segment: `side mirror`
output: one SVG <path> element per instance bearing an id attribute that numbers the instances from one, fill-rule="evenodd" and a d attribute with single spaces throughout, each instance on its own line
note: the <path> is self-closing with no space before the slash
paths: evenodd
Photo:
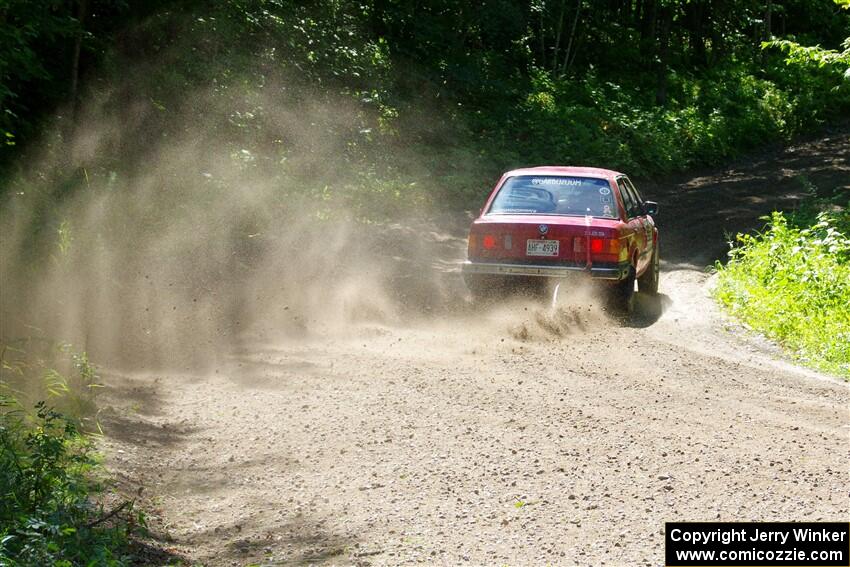
<path id="1" fill-rule="evenodd" d="M 644 210 L 645 214 L 654 216 L 658 214 L 659 206 L 657 202 L 649 201 L 645 201 L 643 205 Z"/>

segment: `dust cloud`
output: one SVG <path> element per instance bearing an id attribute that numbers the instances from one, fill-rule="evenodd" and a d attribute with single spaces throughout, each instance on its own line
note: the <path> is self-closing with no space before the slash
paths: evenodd
<path id="1" fill-rule="evenodd" d="M 470 213 L 436 213 L 412 198 L 387 197 L 380 178 L 377 190 L 364 181 L 350 147 L 363 137 L 363 108 L 349 98 L 318 95 L 280 79 L 257 91 L 224 97 L 212 92 L 187 94 L 178 107 L 165 111 L 158 102 L 135 94 L 132 84 L 98 93 L 79 115 L 77 130 L 71 134 L 58 125 L 30 157 L 2 201 L 0 255 L 0 342 L 7 344 L 28 336 L 66 342 L 105 365 L 133 368 L 175 368 L 201 373 L 246 341 L 288 339 L 347 332 L 357 324 L 406 325 L 439 317 L 459 319 L 524 340 L 538 336 L 558 336 L 584 328 L 589 314 L 560 310 L 553 313 L 537 302 L 531 308 L 537 315 L 497 308 L 485 319 L 469 305 L 457 265 L 465 256 L 465 236 Z M 421 174 L 425 168 L 399 140 L 399 161 L 406 170 Z M 373 212 L 384 214 L 379 222 L 368 216 Z M 599 311 L 590 311 L 595 325 L 600 319 Z"/>
<path id="2" fill-rule="evenodd" d="M 451 259 L 464 243 L 417 219 L 427 214 L 411 206 L 395 224 L 364 222 L 350 206 L 374 197 L 349 197 L 344 192 L 359 190 L 347 146 L 358 134 L 362 112 L 352 101 L 299 95 L 284 101 L 252 95 L 252 107 L 263 112 L 263 148 L 249 147 L 223 135 L 223 126 L 236 119 L 222 98 L 195 92 L 185 103 L 202 109 L 203 123 L 192 110 L 183 123 L 158 132 L 160 110 L 154 102 L 131 98 L 126 89 L 102 94 L 83 113 L 75 136 L 62 136 L 59 128 L 48 136 L 39 156 L 33 156 L 4 198 L 0 215 L 4 233 L 0 245 L 0 342 L 35 336 L 70 342 L 99 361 L 126 366 L 203 368 L 253 333 L 275 333 L 290 337 L 339 330 L 359 321 L 396 322 L 416 311 L 427 313 L 458 293 L 442 276 L 451 272 Z"/>
<path id="3" fill-rule="evenodd" d="M 596 332 L 610 326 L 613 320 L 602 289 L 593 286 L 581 277 L 564 279 L 557 290 L 554 282 L 533 295 L 519 296 L 492 305 L 486 312 L 477 314 L 489 329 L 493 330 L 500 336 L 504 336 L 520 342 L 537 342 L 558 341 L 573 335 Z"/>

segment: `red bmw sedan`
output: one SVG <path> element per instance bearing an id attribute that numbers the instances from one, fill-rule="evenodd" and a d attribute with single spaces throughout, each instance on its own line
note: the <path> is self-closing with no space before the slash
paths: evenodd
<path id="1" fill-rule="evenodd" d="M 631 312 L 636 281 L 640 293 L 657 294 L 660 262 L 657 230 L 653 217 L 658 211 L 658 203 L 645 200 L 625 174 L 605 169 L 582 167 L 545 166 L 510 171 L 504 174 L 490 194 L 478 218 L 473 221 L 468 238 L 468 258 L 462 269 L 465 282 L 475 298 L 484 299 L 520 284 L 538 283 L 581 275 L 606 284 L 616 308 Z"/>

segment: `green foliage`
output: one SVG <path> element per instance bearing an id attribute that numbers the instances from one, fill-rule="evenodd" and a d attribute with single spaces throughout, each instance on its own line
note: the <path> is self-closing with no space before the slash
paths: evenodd
<path id="1" fill-rule="evenodd" d="M 706 164 L 715 164 L 759 145 L 787 139 L 850 107 L 850 90 L 841 91 L 831 88 L 836 81 L 827 75 L 815 77 L 803 72 L 793 74 L 793 81 L 778 73 L 765 78 L 755 65 L 731 65 L 708 70 L 701 74 L 673 74 L 670 79 L 670 103 L 665 107 L 658 106 L 638 84 L 602 80 L 593 72 L 583 80 L 557 78 L 547 71 L 538 70 L 532 78 L 529 91 L 512 118 L 505 121 L 497 140 L 506 140 L 516 151 L 516 161 L 591 164 L 602 164 L 636 174 L 650 174 L 675 171 Z"/>
<path id="2" fill-rule="evenodd" d="M 0 565 L 128 565 L 128 536 L 131 525 L 143 525 L 143 518 L 136 515 L 128 525 L 131 503 L 123 504 L 122 514 L 109 517 L 96 502 L 104 499 L 107 488 L 91 440 L 84 432 L 98 430 L 95 398 L 99 384 L 99 376 L 85 353 L 77 353 L 69 345 L 30 339 L 3 346 L 0 352 Z"/>
<path id="3" fill-rule="evenodd" d="M 101 387 L 100 378 L 85 352 L 76 352 L 70 344 L 55 344 L 45 340 L 29 339 L 16 341 L 12 344 L 0 346 L 0 393 L 18 401 L 24 407 L 34 407 L 38 401 L 45 400 L 74 422 L 76 428 L 86 431 L 98 431 L 96 395 Z"/>
<path id="4" fill-rule="evenodd" d="M 842 50 L 826 49 L 819 45 L 809 46 L 788 39 L 767 41 L 761 44 L 763 49 L 776 48 L 786 55 L 785 59 L 786 65 L 805 69 L 810 72 L 812 68 L 836 75 L 840 74 L 846 81 L 850 81 L 850 35 L 844 39 L 841 45 Z M 837 5 L 846 10 L 850 10 L 850 0 L 833 0 Z M 836 91 L 841 86 L 835 86 Z"/>
<path id="5" fill-rule="evenodd" d="M 73 422 L 40 402 L 36 406 L 34 415 L 27 414 L 14 398 L 2 393 L 0 397 L 0 521 L 0 564 L 14 566 L 53 565 L 57 566 L 86 565 L 126 565 L 131 561 L 127 555 L 129 526 L 125 520 L 104 512 L 103 508 L 95 505 L 92 500 L 104 492 L 104 484 L 96 479 L 98 466 L 89 441 L 80 434 Z"/>
<path id="6" fill-rule="evenodd" d="M 738 235 L 738 245 L 730 251 L 730 260 L 725 266 L 718 263 L 719 281 L 715 292 L 718 299 L 733 313 L 754 329 L 778 341 L 811 366 L 835 373 L 850 379 L 850 212 L 846 210 L 818 213 L 810 226 L 799 226 L 811 213 L 789 219 L 780 212 L 773 213 L 765 230 L 755 235 Z"/>
<path id="7" fill-rule="evenodd" d="M 322 178 L 304 191 L 335 200 L 353 198 L 384 202 L 387 195 L 399 197 L 398 209 L 415 186 L 415 200 L 453 206 L 477 201 L 489 181 L 508 166 L 543 162 L 595 164 L 651 175 L 716 162 L 766 142 L 785 139 L 849 112 L 849 83 L 830 71 L 840 60 L 837 46 L 846 35 L 850 15 L 820 3 L 797 0 L 774 4 L 773 30 L 764 30 L 764 2 L 741 0 L 721 3 L 648 1 L 600 4 L 591 2 L 486 0 L 473 10 L 462 0 L 304 3 L 291 0 L 229 0 L 213 3 L 158 1 L 42 2 L 15 0 L 0 10 L 0 104 L 3 108 L 0 126 L 11 157 L 34 139 L 40 117 L 62 107 L 65 121 L 73 79 L 80 78 L 77 99 L 88 100 L 100 84 L 112 89 L 115 98 L 103 106 L 108 111 L 130 106 L 129 92 L 142 110 L 150 104 L 157 112 L 132 116 L 139 144 L 118 143 L 87 170 L 132 171 L 145 165 L 152 140 L 179 137 L 186 117 L 210 130 L 203 135 L 228 142 L 232 155 L 252 157 L 241 166 L 267 169 L 270 180 L 294 175 L 288 169 L 294 142 L 280 133 L 279 109 L 339 105 L 339 96 L 350 101 L 343 111 L 357 119 L 343 125 L 332 113 L 317 114 L 305 139 L 336 141 L 339 157 L 359 179 L 335 183 Z M 782 55 L 757 48 L 780 27 L 787 36 L 772 43 L 796 63 L 787 66 Z M 82 48 L 78 78 L 68 59 L 78 41 Z M 53 143 L 62 154 L 74 129 L 70 124 Z M 823 45 L 824 49 L 795 47 L 793 41 Z M 216 108 L 222 119 L 209 120 L 209 108 Z M 199 90 L 205 104 L 195 104 Z"/>
<path id="8" fill-rule="evenodd" d="M 786 54 L 786 63 L 790 65 L 809 65 L 821 68 L 832 66 L 841 67 L 843 72 L 850 64 L 850 36 L 842 44 L 843 51 L 824 49 L 817 46 L 803 46 L 796 42 L 788 40 L 776 40 L 762 43 L 764 48 L 776 47 Z"/>
<path id="9" fill-rule="evenodd" d="M 5 139 L 1 142 L 8 146 L 15 145 L 16 131 L 25 115 L 35 109 L 29 107 L 30 101 L 22 100 L 22 92 L 28 85 L 50 82 L 53 78 L 53 70 L 49 61 L 39 51 L 39 42 L 59 42 L 70 38 L 77 29 L 74 19 L 60 7 L 64 2 L 57 0 L 37 2 L 29 2 L 21 0 L 11 0 L 0 8 L 1 21 L 0 28 L 0 110 L 0 133 Z"/>

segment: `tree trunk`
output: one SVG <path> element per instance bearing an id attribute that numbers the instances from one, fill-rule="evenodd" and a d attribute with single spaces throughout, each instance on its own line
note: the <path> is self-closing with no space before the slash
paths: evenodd
<path id="1" fill-rule="evenodd" d="M 573 49 L 573 53 L 567 65 L 567 69 L 572 66 L 575 60 L 577 54 L 582 43 L 586 36 L 579 31 L 576 35 L 575 43 L 575 48 Z"/>
<path id="2" fill-rule="evenodd" d="M 656 103 L 659 105 L 665 105 L 667 100 L 667 70 L 669 55 L 669 38 L 673 15 L 672 9 L 666 5 L 660 9 L 661 21 L 657 69 L 656 74 Z"/>
<path id="3" fill-rule="evenodd" d="M 566 0 L 562 0 L 560 14 L 553 53 L 553 58 L 552 71 L 556 72 L 560 63 L 558 59 L 563 27 L 566 8 Z"/>
<path id="4" fill-rule="evenodd" d="M 767 0 L 766 4 L 765 13 L 764 24 L 765 40 L 770 40 L 772 36 L 772 7 L 773 3 L 772 0 Z"/>
<path id="5" fill-rule="evenodd" d="M 707 63 L 705 39 L 704 35 L 705 27 L 705 19 L 706 5 L 702 0 L 693 3 L 693 18 L 690 42 L 694 60 L 699 65 L 704 65 Z"/>
<path id="6" fill-rule="evenodd" d="M 646 40 L 641 43 L 641 59 L 647 69 L 651 69 L 652 65 L 653 57 L 655 53 L 655 46 L 658 10 L 658 0 L 649 0 L 650 5 L 645 12 L 645 19 L 644 23 L 645 33 L 644 37 Z"/>
<path id="7" fill-rule="evenodd" d="M 569 39 L 566 49 L 565 55 L 561 69 L 562 76 L 566 71 L 570 63 L 576 29 L 582 5 L 582 0 L 577 0 L 576 10 L 574 16 Z M 575 55 L 573 53 L 572 58 L 574 59 Z"/>
<path id="8" fill-rule="evenodd" d="M 722 0 L 713 0 L 711 4 L 711 28 L 712 47 L 710 57 L 711 62 L 715 63 L 721 60 L 725 50 L 725 46 L 723 30 L 723 26 L 725 22 L 725 8 Z"/>
<path id="9" fill-rule="evenodd" d="M 540 15 L 540 23 L 539 27 L 540 43 L 540 54 L 541 68 L 546 66 L 545 39 L 545 29 L 544 25 L 545 21 L 545 8 L 541 6 Z"/>
<path id="10" fill-rule="evenodd" d="M 638 30 L 640 39 L 643 40 L 645 32 L 643 22 L 644 4 L 644 0 L 636 0 L 634 7 L 632 19 L 635 26 Z"/>
<path id="11" fill-rule="evenodd" d="M 79 27 L 79 29 L 74 40 L 72 55 L 70 85 L 69 91 L 70 121 L 70 125 L 73 130 L 76 120 L 78 102 L 78 88 L 80 69 L 81 46 L 84 33 L 84 26 L 88 8 L 88 0 L 77 0 L 76 4 L 77 6 L 76 17 Z"/>

